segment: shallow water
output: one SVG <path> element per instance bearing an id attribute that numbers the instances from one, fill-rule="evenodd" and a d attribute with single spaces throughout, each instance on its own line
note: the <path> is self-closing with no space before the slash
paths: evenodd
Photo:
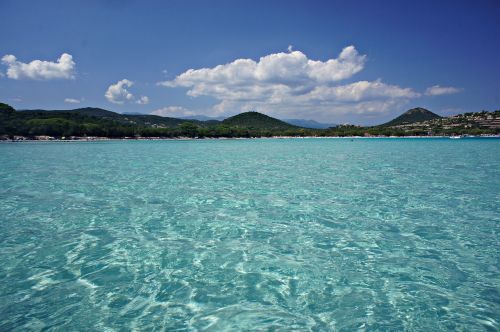
<path id="1" fill-rule="evenodd" d="M 500 205 L 500 139 L 285 139 L 255 140 L 165 141 L 132 141 L 61 143 L 20 143 L 0 144 L 0 330 L 105 330 L 127 328 L 150 330 L 361 330 L 500 330 Z"/>

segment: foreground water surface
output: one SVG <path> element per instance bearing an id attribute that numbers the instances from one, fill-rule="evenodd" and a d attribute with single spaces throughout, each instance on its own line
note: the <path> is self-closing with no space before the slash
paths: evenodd
<path id="1" fill-rule="evenodd" d="M 500 139 L 302 139 L 269 140 L 157 141 L 130 141 L 78 143 L 0 143 L 0 330 L 109 330 L 116 329 L 173 330 L 395 330 L 500 330 L 499 232 L 500 228 Z"/>

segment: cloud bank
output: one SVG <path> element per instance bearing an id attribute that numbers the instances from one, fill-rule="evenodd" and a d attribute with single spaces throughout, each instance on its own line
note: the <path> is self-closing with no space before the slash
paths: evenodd
<path id="1" fill-rule="evenodd" d="M 65 98 L 64 101 L 65 102 L 67 103 L 78 104 L 82 101 L 81 100 L 72 98 Z"/>
<path id="2" fill-rule="evenodd" d="M 18 80 L 23 79 L 40 80 L 63 79 L 74 79 L 75 62 L 70 54 L 64 53 L 55 62 L 38 60 L 34 60 L 28 63 L 19 62 L 14 55 L 6 55 L 2 57 L 2 64 L 8 67 L 6 73 L 8 78 Z"/>
<path id="3" fill-rule="evenodd" d="M 337 59 L 331 59 L 325 62 L 311 60 L 303 53 L 299 51 L 271 54 L 260 58 L 258 62 L 251 59 L 238 59 L 230 63 L 212 68 L 190 69 L 173 80 L 158 83 L 168 87 L 184 87 L 189 88 L 188 95 L 192 96 L 211 95 L 216 94 L 224 97 L 229 94 L 228 89 L 237 89 L 236 93 L 248 94 L 248 87 L 252 86 L 257 90 L 267 90 L 279 85 L 295 88 L 306 85 L 331 83 L 350 77 L 363 69 L 366 59 L 366 55 L 359 55 L 354 46 L 344 48 Z"/>
<path id="4" fill-rule="evenodd" d="M 353 113 L 370 115 L 385 113 L 396 107 L 404 105 L 409 99 L 422 95 L 412 89 L 384 83 L 380 80 L 372 81 L 362 81 L 346 84 L 339 84 L 340 81 L 351 78 L 364 69 L 367 59 L 366 55 L 359 54 L 354 46 L 345 47 L 337 57 L 323 61 L 310 59 L 302 52 L 296 51 L 290 46 L 287 53 L 277 53 L 264 56 L 257 61 L 250 59 L 238 59 L 232 62 L 210 68 L 190 69 L 169 81 L 158 82 L 159 85 L 171 88 L 179 87 L 187 89 L 187 95 L 192 97 L 207 96 L 212 97 L 219 102 L 211 110 L 210 116 L 225 115 L 242 111 L 255 110 L 279 117 L 307 117 L 322 120 L 331 120 L 334 115 Z"/>
<path id="5" fill-rule="evenodd" d="M 145 96 L 142 96 L 138 99 L 128 90 L 133 86 L 133 82 L 127 79 L 122 79 L 116 83 L 109 86 L 105 94 L 105 97 L 109 102 L 117 104 L 123 104 L 126 102 L 139 104 L 144 105 L 149 103 L 149 97 Z"/>
<path id="6" fill-rule="evenodd" d="M 138 104 L 144 105 L 149 104 L 149 97 L 145 96 L 141 96 L 136 102 Z"/>
<path id="7" fill-rule="evenodd" d="M 164 107 L 153 111 L 149 114 L 156 115 L 166 117 L 181 117 L 197 115 L 192 111 L 186 108 L 179 106 L 167 106 L 169 107 Z"/>

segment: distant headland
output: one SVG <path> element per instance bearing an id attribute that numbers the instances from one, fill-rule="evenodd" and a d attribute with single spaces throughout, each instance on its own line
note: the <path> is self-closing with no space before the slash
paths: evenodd
<path id="1" fill-rule="evenodd" d="M 341 137 L 362 136 L 366 137 L 445 136 L 467 135 L 482 136 L 500 135 L 500 110 L 489 112 L 485 111 L 466 113 L 447 117 L 443 117 L 423 108 L 413 108 L 387 123 L 375 126 L 338 125 L 323 129 L 302 127 L 256 112 L 246 112 L 221 120 L 200 120 L 173 118 L 142 114 L 121 114 L 98 108 L 81 108 L 69 110 L 28 110 L 18 111 L 6 104 L 0 102 L 0 140 L 49 140 L 54 139 L 77 140 L 93 138 L 237 138 L 264 137 Z"/>

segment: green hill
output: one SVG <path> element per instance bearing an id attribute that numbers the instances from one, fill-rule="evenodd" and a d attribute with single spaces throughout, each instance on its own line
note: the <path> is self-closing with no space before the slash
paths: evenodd
<path id="1" fill-rule="evenodd" d="M 344 125 L 326 129 L 309 129 L 293 125 L 257 112 L 248 112 L 233 116 L 222 121 L 212 120 L 206 121 L 171 118 L 144 114 L 121 114 L 98 108 L 82 108 L 71 110 L 32 110 L 18 111 L 6 104 L 0 102 L 0 140 L 12 139 L 16 136 L 23 136 L 29 138 L 46 135 L 58 138 L 65 137 L 106 137 L 113 138 L 136 137 L 161 137 L 168 138 L 191 137 L 195 138 L 240 137 L 306 136 L 412 136 L 468 134 L 472 135 L 493 134 L 500 134 L 500 124 L 499 111 L 468 113 L 443 118 L 423 108 L 412 109 L 384 125 L 371 127 Z"/>
<path id="2" fill-rule="evenodd" d="M 89 116 L 105 118 L 114 119 L 118 118 L 122 115 L 120 114 L 99 108 L 87 107 L 86 108 L 82 108 L 70 110 L 64 110 L 54 111 L 57 112 L 68 112 L 85 116 Z"/>
<path id="3" fill-rule="evenodd" d="M 69 113 L 73 115 L 86 116 L 98 117 L 103 118 L 117 118 L 121 116 L 121 114 L 99 108 L 89 107 L 85 107 L 87 108 L 82 108 L 66 110 L 50 110 L 38 109 L 20 110 L 24 114 L 38 114 L 41 112 L 50 113 L 53 115 L 57 113 Z"/>
<path id="4" fill-rule="evenodd" d="M 17 111 L 4 104 L 0 104 L 0 137 L 4 135 L 11 136 L 18 135 L 30 137 L 41 135 L 45 135 L 57 137 L 84 136 L 129 137 L 134 136 L 157 137 L 243 137 L 285 135 L 303 135 L 303 129 L 265 115 L 254 112 L 245 113 L 229 118 L 222 122 L 214 120 L 205 121 L 182 119 L 143 114 L 121 114 L 98 108 L 82 108 L 70 110 L 29 110 Z"/>
<path id="5" fill-rule="evenodd" d="M 419 107 L 408 110 L 404 113 L 396 118 L 382 125 L 383 126 L 394 126 L 419 122 L 427 121 L 440 118 L 442 117 L 426 109 Z"/>
<path id="6" fill-rule="evenodd" d="M 201 126 L 205 125 L 201 122 L 196 120 L 188 120 L 168 117 L 164 117 L 156 115 L 125 115 L 125 120 L 129 123 L 145 126 L 158 126 L 163 127 L 174 128 L 184 123 L 196 123 Z"/>
<path id="7" fill-rule="evenodd" d="M 10 113 L 15 111 L 14 108 L 9 105 L 4 103 L 0 103 L 0 112 Z"/>
<path id="8" fill-rule="evenodd" d="M 24 110 L 18 113 L 26 117 L 27 116 L 47 118 L 60 117 L 79 121 L 83 118 L 97 118 L 97 119 L 113 121 L 123 125 L 132 125 L 150 127 L 161 127 L 174 128 L 186 122 L 196 123 L 199 125 L 203 125 L 202 121 L 173 118 L 146 114 L 122 114 L 99 108 L 87 107 L 86 108 L 82 108 L 67 110 L 42 110 L 38 109 L 34 110 Z"/>
<path id="9" fill-rule="evenodd" d="M 260 113 L 256 112 L 245 112 L 226 119 L 222 121 L 222 124 L 227 126 L 234 127 L 254 129 L 277 130 L 297 129 L 298 127 L 287 123 L 282 121 Z"/>

